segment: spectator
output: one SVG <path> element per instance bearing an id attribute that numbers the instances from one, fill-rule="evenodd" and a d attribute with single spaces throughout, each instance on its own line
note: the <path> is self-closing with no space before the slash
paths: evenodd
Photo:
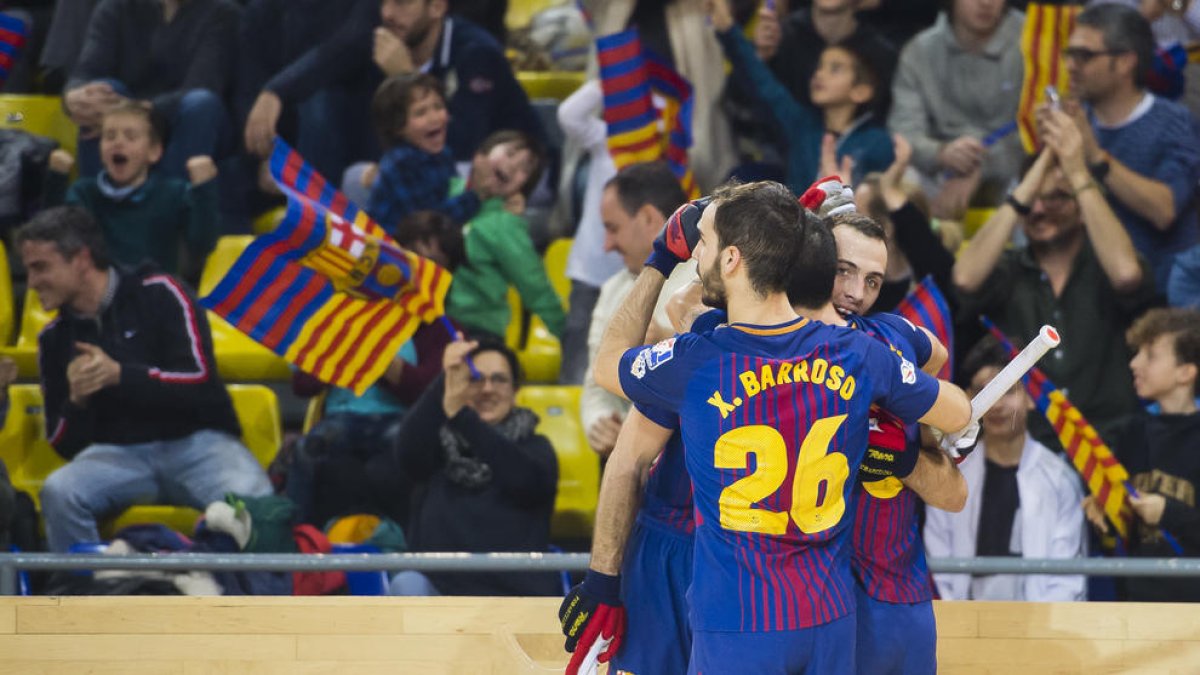
<path id="1" fill-rule="evenodd" d="M 1200 482 L 1200 453 L 1195 452 L 1200 425 L 1195 398 L 1197 375 L 1200 365 L 1200 314 L 1195 309 L 1153 309 L 1137 320 L 1127 333 L 1128 343 L 1137 352 L 1130 364 L 1138 396 L 1160 406 L 1160 415 L 1139 411 L 1126 420 L 1111 437 L 1113 451 L 1130 474 L 1130 482 L 1140 495 L 1128 500 L 1135 516 L 1129 542 L 1131 556 L 1148 557 L 1200 556 L 1200 515 L 1196 502 L 1196 489 Z M 1125 599 L 1142 602 L 1200 602 L 1200 579 L 1128 578 L 1125 583 Z M 1090 495 L 1083 502 L 1089 520 L 1102 531 L 1110 529 L 1102 511 Z M 1177 551 L 1166 541 L 1164 533 L 1171 534 L 1183 548 Z"/>
<path id="2" fill-rule="evenodd" d="M 955 260 L 952 251 L 947 249 L 921 206 L 923 197 L 918 186 L 903 181 L 912 153 L 911 145 L 898 133 L 893 137 L 895 160 L 883 173 L 868 175 L 855 191 L 855 199 L 858 210 L 876 220 L 886 231 L 888 248 L 888 262 L 878 300 L 875 305 L 876 311 L 891 312 L 908 293 L 913 283 L 930 274 L 941 289 L 949 290 L 951 286 L 951 274 Z"/>
<path id="3" fill-rule="evenodd" d="M 1155 46 L 1148 22 L 1134 9 L 1112 4 L 1089 7 L 1079 14 L 1065 53 L 1073 91 L 1087 107 L 1067 104 L 1083 136 L 1085 158 L 1092 175 L 1107 190 L 1111 206 L 1131 236 L 1136 249 L 1150 262 L 1159 289 L 1165 291 L 1174 256 L 1200 241 L 1200 233 L 1194 201 L 1196 184 L 1200 177 L 1200 143 L 1193 118 L 1182 105 L 1155 96 L 1146 90 L 1146 79 Z"/>
<path id="4" fill-rule="evenodd" d="M 519 377 L 516 355 L 500 342 L 456 342 L 447 346 L 443 359 L 444 373 L 418 401 L 402 425 L 395 450 L 402 468 L 424 488 L 409 533 L 410 549 L 416 552 L 488 552 L 511 551 L 539 552 L 547 550 L 558 475 L 556 456 L 549 441 L 534 431 L 539 419 L 532 411 L 514 406 Z M 390 593 L 396 595 L 551 595 L 559 592 L 554 574 L 526 573 L 424 574 L 406 570 L 392 579 Z M 470 358 L 480 376 L 473 380 L 466 362 Z"/>
<path id="5" fill-rule="evenodd" d="M 773 74 L 799 104 L 811 106 L 810 84 L 823 52 L 830 46 L 852 44 L 856 53 L 879 78 L 876 88 L 875 114 L 885 117 L 890 92 L 892 69 L 896 60 L 896 48 L 874 27 L 860 22 L 857 17 L 859 0 L 819 0 L 810 6 L 798 8 L 781 20 L 776 11 L 764 5 L 756 13 L 753 38 L 758 57 L 769 66 Z M 781 132 L 765 123 L 771 114 L 769 108 L 755 101 L 753 92 L 748 91 L 740 78 L 732 75 L 727 81 L 725 102 L 738 137 L 739 153 L 750 151 L 781 163 L 781 158 L 770 156 L 770 149 Z"/>
<path id="6" fill-rule="evenodd" d="M 1063 337 L 1063 344 L 1041 363 L 1044 372 L 1059 387 L 1068 391 L 1072 401 L 1102 434 L 1118 419 L 1135 411 L 1137 404 L 1129 374 L 1121 365 L 1130 357 L 1121 336 L 1132 320 L 1156 299 L 1151 273 L 1085 167 L 1080 133 L 1066 113 L 1055 110 L 1047 115 L 1043 139 L 1047 146 L 1003 205 L 994 213 L 963 250 L 953 268 L 953 281 L 960 294 L 962 315 L 989 314 L 1008 335 L 1018 340 L 1032 338 L 1044 323 L 1054 325 Z M 1034 437 L 1050 448 L 1059 447 L 1056 436 L 1042 417 L 1037 415 L 1029 424 Z M 1029 245 L 1005 250 L 1020 221 Z"/>
<path id="7" fill-rule="evenodd" d="M 593 379 L 591 367 L 604 330 L 626 298 L 652 249 L 652 244 L 667 218 L 686 202 L 686 196 L 670 168 L 662 162 L 629 165 L 607 182 L 601 198 L 600 210 L 606 232 L 604 249 L 619 253 L 625 266 L 603 284 L 592 316 L 588 338 L 588 371 L 585 376 L 581 398 L 581 417 L 590 447 L 600 455 L 607 456 L 615 445 L 616 437 L 629 407 L 628 401 L 605 391 Z M 668 301 L 676 291 L 697 278 L 694 262 L 677 267 L 668 279 L 658 302 L 647 343 L 652 344 L 675 333 L 666 310 Z"/>
<path id="8" fill-rule="evenodd" d="M 592 17 L 596 35 L 606 35 L 637 26 L 642 44 L 668 61 L 676 71 L 691 83 L 693 99 L 692 135 L 696 141 L 689 150 L 689 162 L 701 191 L 706 192 L 723 183 L 736 162 L 728 121 L 719 103 L 726 79 L 724 55 L 709 25 L 705 0 L 584 0 L 582 4 Z"/>
<path id="9" fill-rule="evenodd" d="M 926 551 L 932 557 L 1017 556 L 1037 559 L 1082 557 L 1087 553 L 1079 482 L 1073 470 L 1061 457 L 1029 436 L 1024 415 L 1034 407 L 1020 382 L 1012 386 L 981 420 L 982 431 L 977 449 L 959 465 L 968 486 L 967 506 L 958 514 L 929 507 L 924 532 Z M 934 579 L 942 600 L 1076 601 L 1085 599 L 1086 577 L 1061 575 L 992 575 L 934 574 Z M 1008 354 L 990 335 L 976 345 L 969 355 L 961 372 L 969 378 L 969 393 L 976 394 L 1009 362 Z"/>
<path id="10" fill-rule="evenodd" d="M 823 49 L 818 66 L 811 79 L 811 105 L 797 102 L 754 53 L 754 49 L 734 23 L 726 0 L 717 0 L 712 3 L 711 22 L 726 53 L 733 65 L 732 77 L 746 81 L 748 89 L 769 110 L 775 123 L 782 129 L 787 146 L 786 184 L 799 195 L 818 177 L 823 139 L 826 133 L 836 136 L 838 158 L 850 158 L 855 171 L 862 173 L 885 170 L 893 161 L 892 142 L 886 129 L 872 118 L 881 81 L 858 45 L 848 41 Z"/>
<path id="11" fill-rule="evenodd" d="M 309 397 L 325 393 L 321 419 L 296 443 L 295 458 L 287 477 L 287 495 L 297 504 L 301 521 L 321 526 L 334 517 L 356 513 L 377 513 L 400 523 L 407 522 L 412 485 L 403 472 L 396 469 L 390 453 L 379 450 L 394 447 L 403 416 L 441 372 L 442 353 L 453 337 L 442 322 L 422 324 L 394 357 L 383 377 L 358 397 L 349 389 L 329 386 L 308 373 L 293 372 L 293 390 L 298 396 Z M 397 243 L 452 272 L 463 259 L 462 228 L 441 213 L 423 210 L 403 220 L 396 234 Z"/>
<path id="12" fill-rule="evenodd" d="M 913 164 L 930 181 L 948 177 L 941 189 L 973 194 L 977 203 L 993 205 L 1000 202 L 1010 181 L 1018 175 L 1023 151 L 1018 134 L 1010 133 L 987 148 L 985 141 L 990 135 L 1011 125 L 1015 119 L 1023 76 L 1023 59 L 1019 48 L 1024 15 L 996 0 L 951 0 L 947 11 L 939 16 L 935 25 L 919 34 L 903 48 L 893 86 L 893 102 L 888 125 L 913 145 Z"/>
<path id="13" fill-rule="evenodd" d="M 167 273 L 198 279 L 207 255 L 214 248 L 219 232 L 217 170 L 213 160 L 206 156 L 188 158 L 188 181 L 157 175 L 151 170 L 163 156 L 162 132 L 153 112 L 138 104 L 126 101 L 119 104 L 104 114 L 100 132 L 100 154 L 103 170 L 93 177 L 81 177 L 66 190 L 65 202 L 85 207 L 99 223 L 109 252 L 118 264 L 133 266 L 150 259 Z M 67 151 L 59 149 L 51 153 L 48 192 L 50 204 L 61 204 L 73 159 Z M 179 259 L 181 240 L 187 261 L 181 265 Z"/>
<path id="14" fill-rule="evenodd" d="M 551 285 L 540 257 L 534 249 L 525 219 L 521 215 L 524 202 L 537 183 L 545 160 L 541 149 L 532 137 L 518 131 L 502 131 L 489 135 L 476 153 L 475 163 L 494 176 L 494 196 L 483 203 L 479 213 L 464 230 L 466 259 L 455 275 L 447 300 L 447 314 L 461 323 L 471 333 L 503 337 L 511 317 L 506 297 L 509 284 L 515 287 L 524 306 L 541 318 L 552 335 L 561 339 L 566 317 L 560 299 Z"/>
<path id="15" fill-rule="evenodd" d="M 381 0 L 382 25 L 374 31 L 374 61 L 387 76 L 417 71 L 428 72 L 442 81 L 448 91 L 450 122 L 448 142 L 455 159 L 461 163 L 469 162 L 487 137 L 494 132 L 507 129 L 522 131 L 544 145 L 545 137 L 540 120 L 513 74 L 500 44 L 482 28 L 462 18 L 447 16 L 447 0 Z"/>
<path id="16" fill-rule="evenodd" d="M 558 121 L 567 139 L 579 145 L 588 153 L 587 180 L 580 218 L 568 259 L 566 273 L 571 282 L 569 306 L 562 344 L 563 359 L 560 370 L 559 384 L 582 384 L 587 367 L 587 342 L 591 317 L 603 283 L 622 268 L 621 256 L 604 246 L 605 232 L 600 210 L 600 202 L 605 185 L 617 172 L 607 146 L 607 127 L 600 115 L 603 101 L 603 93 L 599 81 L 591 80 L 586 82 L 558 107 Z"/>
<path id="17" fill-rule="evenodd" d="M 505 44 L 507 36 L 506 16 L 508 9 L 508 0 L 450 0 L 450 13 L 468 20 L 484 29 L 495 38 L 498 43 Z"/>
<path id="18" fill-rule="evenodd" d="M 240 430 L 229 395 L 215 370 L 211 338 L 205 312 L 199 311 L 191 295 L 172 277 L 152 271 L 118 271 L 109 264 L 99 226 L 83 208 L 67 206 L 45 210 L 18 231 L 17 244 L 33 290 L 46 310 L 60 310 L 60 315 L 39 335 L 39 355 L 46 423 L 50 444 L 69 462 L 47 478 L 40 494 L 49 550 L 65 553 L 73 543 L 98 540 L 96 519 L 114 514 L 141 500 L 203 508 L 230 492 L 250 496 L 268 495 L 272 489 L 263 469 L 239 440 Z"/>
<path id="19" fill-rule="evenodd" d="M 471 189 L 449 197 L 451 181 L 456 176 L 453 158 L 446 144 L 448 117 L 442 84 L 431 75 L 420 73 L 391 76 L 381 84 L 372 102 L 372 118 L 376 131 L 387 150 L 378 167 L 378 179 L 370 176 L 377 172 L 369 170 L 356 179 L 352 170 L 347 175 L 347 193 L 352 200 L 358 190 L 355 185 L 371 184 L 366 211 L 387 230 L 394 230 L 404 218 L 420 210 L 431 209 L 444 213 L 461 226 L 479 213 L 482 200 L 490 198 L 493 180 L 491 172 L 474 171 Z"/>
<path id="20" fill-rule="evenodd" d="M 259 157 L 268 158 L 276 134 L 290 141 L 317 171 L 333 181 L 353 162 L 379 156 L 368 115 L 371 96 L 381 78 L 371 63 L 371 31 L 379 22 L 379 0 L 251 0 L 247 5 L 240 29 L 239 76 L 236 108 L 239 120 L 243 120 L 243 136 L 246 149 Z"/>
<path id="21" fill-rule="evenodd" d="M 89 21 L 85 43 L 65 88 L 64 105 L 72 120 L 80 127 L 79 156 L 80 174 L 88 178 L 100 171 L 97 137 L 104 114 L 126 98 L 151 107 L 167 122 L 167 139 L 160 168 L 168 176 L 181 179 L 188 177 L 186 162 L 196 156 L 218 157 L 228 148 L 230 132 L 224 101 L 228 91 L 232 70 L 231 63 L 240 9 L 227 0 L 104 0 L 97 5 Z"/>

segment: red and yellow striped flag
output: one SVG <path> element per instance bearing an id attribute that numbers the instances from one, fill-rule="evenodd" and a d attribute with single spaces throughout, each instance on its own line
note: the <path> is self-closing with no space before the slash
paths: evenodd
<path id="1" fill-rule="evenodd" d="M 1081 7 L 1066 1 L 1055 2 L 1030 2 L 1026 7 L 1024 28 L 1021 40 L 1021 48 L 1024 64 L 1024 77 L 1017 117 L 1019 133 L 1026 152 L 1033 154 L 1040 147 L 1036 131 L 1034 110 L 1045 101 L 1045 88 L 1054 85 L 1063 96 L 1068 92 L 1069 80 L 1063 53 Z"/>
<path id="2" fill-rule="evenodd" d="M 362 393 L 383 375 L 396 353 L 422 323 L 441 317 L 452 275 L 434 263 L 396 245 L 383 229 L 330 185 L 284 142 L 278 139 L 270 163 L 272 176 L 288 198 L 287 212 L 279 227 L 250 244 L 215 289 L 200 302 L 256 341 L 322 381 Z"/>

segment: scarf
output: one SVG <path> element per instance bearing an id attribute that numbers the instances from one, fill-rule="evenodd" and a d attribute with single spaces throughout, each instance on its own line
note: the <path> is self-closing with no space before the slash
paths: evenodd
<path id="1" fill-rule="evenodd" d="M 479 489 L 488 485 L 492 478 L 492 469 L 487 463 L 480 460 L 471 453 L 466 440 L 462 435 L 444 425 L 440 431 L 440 439 L 446 454 L 445 472 L 451 482 L 470 489 Z M 514 407 L 507 417 L 491 427 L 507 440 L 515 443 L 520 442 L 531 436 L 539 420 L 534 412 L 526 408 Z"/>

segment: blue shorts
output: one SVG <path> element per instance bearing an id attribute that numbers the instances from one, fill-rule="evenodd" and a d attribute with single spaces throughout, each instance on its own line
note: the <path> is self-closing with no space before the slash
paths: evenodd
<path id="1" fill-rule="evenodd" d="M 691 643 L 686 595 L 692 576 L 694 539 L 663 525 L 639 519 L 629 540 L 622 571 L 622 600 L 626 609 L 627 623 L 623 645 L 611 662 L 610 672 L 638 675 L 682 675 L 687 672 Z"/>
<path id="2" fill-rule="evenodd" d="M 885 602 L 872 598 L 865 593 L 861 585 L 856 584 L 857 620 L 857 672 L 864 675 L 928 675 L 936 672 L 936 627 L 931 601 L 912 604 L 898 604 Z"/>
<path id="3" fill-rule="evenodd" d="M 853 613 L 819 626 L 793 631 L 754 632 L 694 632 L 689 674 L 700 675 L 797 675 L 802 673 L 820 675 L 853 675 L 855 671 L 855 616 Z"/>

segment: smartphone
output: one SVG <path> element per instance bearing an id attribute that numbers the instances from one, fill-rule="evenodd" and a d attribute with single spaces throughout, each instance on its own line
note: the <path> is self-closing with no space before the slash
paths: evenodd
<path id="1" fill-rule="evenodd" d="M 1054 85 L 1047 85 L 1045 88 L 1045 97 L 1051 108 L 1055 110 L 1061 110 L 1061 100 L 1058 91 Z"/>

